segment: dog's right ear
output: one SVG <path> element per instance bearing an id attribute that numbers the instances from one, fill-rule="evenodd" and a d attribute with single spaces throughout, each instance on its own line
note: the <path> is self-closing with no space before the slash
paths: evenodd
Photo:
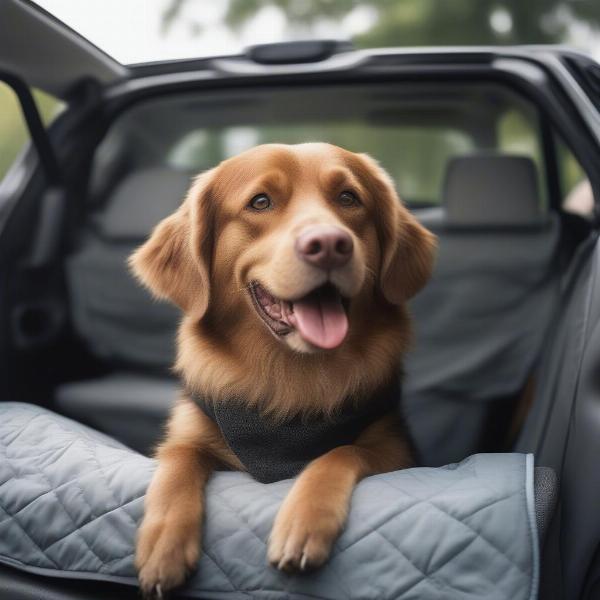
<path id="1" fill-rule="evenodd" d="M 368 175 L 374 196 L 378 199 L 376 217 L 379 227 L 382 256 L 380 272 L 380 286 L 384 297 L 389 303 L 399 305 L 409 300 L 424 286 L 429 279 L 433 270 L 436 247 L 436 237 L 422 226 L 406 208 L 398 197 L 391 176 L 369 156 L 364 154 L 360 156 L 369 168 Z"/>
<path id="2" fill-rule="evenodd" d="M 204 315 L 208 307 L 210 295 L 209 274 L 209 264 L 212 248 L 212 209 L 209 198 L 213 172 L 209 171 L 199 176 L 194 182 L 181 206 L 176 212 L 162 220 L 153 230 L 148 240 L 129 257 L 129 265 L 138 280 L 158 298 L 169 300 L 178 306 L 187 314 L 199 319 Z"/>

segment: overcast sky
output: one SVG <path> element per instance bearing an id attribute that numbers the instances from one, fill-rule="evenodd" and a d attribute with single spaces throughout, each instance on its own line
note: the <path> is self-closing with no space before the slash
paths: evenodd
<path id="1" fill-rule="evenodd" d="M 284 40 L 287 34 L 285 16 L 276 8 L 266 7 L 238 34 L 232 33 L 223 23 L 223 17 L 227 7 L 227 0 L 199 0 L 184 4 L 185 18 L 178 19 L 165 34 L 162 28 L 162 15 L 170 0 L 36 0 L 37 3 L 66 23 L 123 64 L 160 60 L 195 57 L 233 53 L 251 44 Z M 320 23 L 311 34 L 316 37 L 347 38 L 369 27 L 374 16 L 368 9 L 358 7 L 340 21 Z M 593 54 L 600 61 L 600 35 L 584 26 L 576 26 L 571 32 L 572 44 Z"/>

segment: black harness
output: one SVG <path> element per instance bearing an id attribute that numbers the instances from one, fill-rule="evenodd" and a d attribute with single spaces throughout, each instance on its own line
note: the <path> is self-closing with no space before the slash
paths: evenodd
<path id="1" fill-rule="evenodd" d="M 249 408 L 235 398 L 230 401 L 214 403 L 190 393 L 191 398 L 207 416 L 217 424 L 227 444 L 252 476 L 261 483 L 268 483 L 294 477 L 312 460 L 336 447 L 353 443 L 365 428 L 381 417 L 397 410 L 400 398 L 400 385 L 397 381 L 372 395 L 369 399 L 357 401 L 346 400 L 331 417 L 313 417 L 297 416 L 282 422 L 273 422 L 256 408 Z"/>

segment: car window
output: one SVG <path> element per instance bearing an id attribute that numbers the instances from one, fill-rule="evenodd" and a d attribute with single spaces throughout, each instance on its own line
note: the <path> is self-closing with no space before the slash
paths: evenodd
<path id="1" fill-rule="evenodd" d="M 162 166 L 192 174 L 208 169 L 228 157 L 260 143 L 297 143 L 315 141 L 329 142 L 357 152 L 366 152 L 375 157 L 392 176 L 404 201 L 416 207 L 442 205 L 445 174 L 452 158 L 462 155 L 493 152 L 528 156 L 535 162 L 539 173 L 542 201 L 545 205 L 545 171 L 542 157 L 537 110 L 512 93 L 493 85 L 471 85 L 415 84 L 408 86 L 389 85 L 345 86 L 260 91 L 229 94 L 222 92 L 183 95 L 149 101 L 130 110 L 115 122 L 96 153 L 92 192 L 94 198 L 106 197 L 116 182 L 131 171 L 147 167 Z"/>
<path id="2" fill-rule="evenodd" d="M 11 87 L 0 81 L 0 181 L 2 180 L 10 167 L 26 144 L 30 141 L 30 137 L 27 125 L 21 110 L 19 100 Z M 59 112 L 64 108 L 64 104 L 57 99 L 39 90 L 33 90 L 33 95 L 44 125 L 49 125 Z"/>
<path id="3" fill-rule="evenodd" d="M 578 161 L 568 147 L 558 135 L 555 139 L 557 154 L 558 173 L 562 206 L 564 211 L 582 216 L 586 218 L 592 218 L 594 209 L 594 199 L 591 185 L 583 169 Z"/>
<path id="4" fill-rule="evenodd" d="M 203 129 L 192 131 L 174 144 L 166 158 L 168 164 L 177 169 L 195 171 L 206 162 L 206 157 L 214 153 L 214 163 L 259 144 L 270 143 L 281 143 L 294 144 L 314 140 L 331 143 L 356 152 L 368 153 L 377 158 L 395 180 L 403 195 L 413 203 L 436 204 L 438 199 L 447 162 L 453 156 L 468 152 L 474 148 L 473 140 L 464 132 L 449 126 L 419 128 L 414 126 L 380 126 L 357 123 L 306 123 L 296 126 L 253 126 L 224 128 L 216 131 Z"/>
<path id="5" fill-rule="evenodd" d="M 538 176 L 538 185 L 542 206 L 547 206 L 548 198 L 548 190 L 539 125 L 539 120 L 535 114 L 522 108 L 511 107 L 501 115 L 498 121 L 498 149 L 501 153 L 525 156 L 531 159 L 536 165 Z"/>

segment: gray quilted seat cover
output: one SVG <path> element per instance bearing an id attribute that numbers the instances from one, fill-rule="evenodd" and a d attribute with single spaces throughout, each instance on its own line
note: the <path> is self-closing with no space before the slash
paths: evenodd
<path id="1" fill-rule="evenodd" d="M 187 596 L 209 599 L 232 598 L 377 599 L 532 599 L 537 596 L 538 552 L 533 491 L 533 457 L 521 454 L 475 455 L 460 463 L 439 468 L 419 468 L 372 477 L 362 482 L 355 491 L 348 525 L 336 544 L 331 560 L 323 569 L 309 576 L 289 577 L 265 565 L 266 541 L 276 512 L 292 481 L 261 485 L 242 473 L 217 473 L 209 483 L 203 557 L 185 591 Z M 142 512 L 143 496 L 155 465 L 154 461 L 87 427 L 36 406 L 18 403 L 1 403 L 0 408 L 0 562 L 38 574 L 136 584 L 133 562 L 133 540 Z"/>

